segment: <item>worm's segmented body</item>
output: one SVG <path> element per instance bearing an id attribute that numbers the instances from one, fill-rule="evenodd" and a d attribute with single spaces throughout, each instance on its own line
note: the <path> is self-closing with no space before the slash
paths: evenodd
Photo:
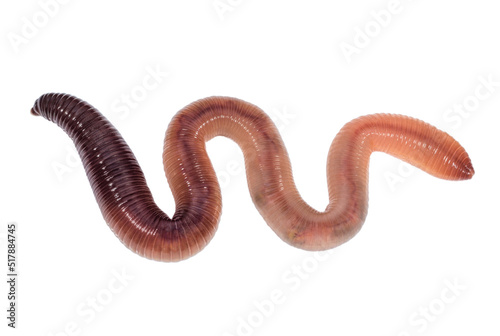
<path id="1" fill-rule="evenodd" d="M 270 227 L 287 243 L 306 250 L 322 250 L 336 247 L 353 237 L 360 229 L 367 215 L 368 201 L 368 170 L 370 154 L 375 151 L 382 151 L 401 159 L 437 177 L 452 180 L 470 179 L 474 173 L 470 159 L 465 150 L 451 136 L 422 121 L 401 115 L 377 114 L 360 117 L 346 124 L 334 138 L 328 154 L 327 173 L 329 204 L 324 212 L 317 211 L 306 204 L 300 196 L 294 183 L 289 159 L 283 142 L 275 126 L 268 116 L 256 106 L 235 98 L 211 97 L 194 102 L 178 112 L 171 122 L 166 133 L 163 156 L 165 172 L 176 203 L 176 211 L 170 219 L 155 203 L 139 165 L 130 149 L 117 130 L 93 107 L 80 99 L 64 94 L 44 94 L 36 102 L 31 112 L 54 122 L 66 131 L 73 140 L 81 158 L 98 204 L 108 225 L 127 247 L 144 257 L 161 261 L 176 261 L 188 258 L 203 249 L 215 234 L 221 213 L 221 192 L 214 170 L 205 149 L 205 142 L 216 136 L 225 136 L 234 140 L 243 151 L 249 188 L 253 202 Z"/>

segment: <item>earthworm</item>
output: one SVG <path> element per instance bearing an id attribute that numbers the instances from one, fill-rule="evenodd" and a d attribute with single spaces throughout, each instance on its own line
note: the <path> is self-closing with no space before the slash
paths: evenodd
<path id="1" fill-rule="evenodd" d="M 272 230 L 284 241 L 293 246 L 307 250 L 323 250 L 333 248 L 349 240 L 359 231 L 367 216 L 368 202 L 368 171 L 370 154 L 375 151 L 384 152 L 409 163 L 436 177 L 451 180 L 469 180 L 474 173 L 470 158 L 462 146 L 448 134 L 422 121 L 406 116 L 391 114 L 375 114 L 362 116 L 345 124 L 335 137 L 328 152 L 327 173 L 329 204 L 323 212 L 313 209 L 301 198 L 294 182 L 288 154 L 276 127 L 268 116 L 259 108 L 245 101 L 228 97 L 212 97 L 201 99 L 186 106 L 173 117 L 167 129 L 164 143 L 163 160 L 165 173 L 177 207 L 171 219 L 155 203 L 143 173 L 134 155 L 120 134 L 98 110 L 86 102 L 67 94 L 48 93 L 41 96 L 35 103 L 31 112 L 54 122 L 70 136 L 78 151 L 96 199 L 105 220 L 116 235 L 129 249 L 144 257 L 160 261 L 177 261 L 189 258 L 204 248 L 215 234 L 221 215 L 221 192 L 215 172 L 206 151 L 205 143 L 213 137 L 224 136 L 234 140 L 243 152 L 248 185 L 253 203 Z"/>

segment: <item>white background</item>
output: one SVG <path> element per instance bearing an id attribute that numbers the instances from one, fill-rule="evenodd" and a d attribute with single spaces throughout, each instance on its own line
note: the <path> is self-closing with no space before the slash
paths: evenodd
<path id="1" fill-rule="evenodd" d="M 1 288 L 2 329 L 10 335 L 119 335 L 124 334 L 179 335 L 444 335 L 499 334 L 499 230 L 498 133 L 500 98 L 500 21 L 493 1 L 336 1 L 201 0 L 197 1 L 41 1 L 2 2 L 0 10 L 2 59 L 0 63 L 1 156 L 0 248 L 6 250 L 5 230 L 9 222 L 18 222 L 18 330 L 6 328 L 7 287 L 3 280 Z M 223 214 L 217 234 L 205 250 L 189 260 L 172 264 L 154 262 L 137 256 L 120 244 L 103 220 L 69 138 L 53 124 L 29 114 L 33 102 L 45 92 L 67 92 L 90 102 L 111 120 L 127 140 L 143 168 L 156 201 L 170 215 L 175 209 L 161 163 L 163 135 L 171 118 L 181 108 L 194 100 L 213 95 L 235 96 L 258 105 L 276 119 L 289 152 L 298 188 L 306 201 L 321 211 L 328 203 L 325 168 L 328 146 L 342 125 L 360 115 L 381 112 L 406 114 L 425 120 L 450 133 L 468 150 L 477 173 L 472 180 L 463 182 L 443 181 L 409 168 L 385 154 L 374 154 L 370 168 L 370 210 L 364 227 L 354 239 L 324 257 L 290 247 L 275 236 L 253 206 L 247 190 L 241 151 L 228 139 L 214 139 L 207 146 L 223 186 Z M 156 89 L 147 90 L 139 88 L 151 69 L 162 73 Z M 126 114 L 123 110 L 122 96 L 146 92 Z M 349 44 L 358 49 L 348 58 L 340 47 Z M 470 110 L 458 115 L 454 107 L 466 104 Z M 480 83 L 489 80 L 497 83 L 488 90 Z M 98 309 L 91 310 L 88 301 L 97 299 Z M 125 273 L 127 279 L 117 282 L 116 273 Z M 393 8 L 390 19 L 379 14 Z M 369 28 L 369 40 L 358 32 Z M 213 4 L 230 6 L 217 11 Z M 446 289 L 455 282 L 455 293 Z M 255 304 L 266 307 L 263 314 Z"/>

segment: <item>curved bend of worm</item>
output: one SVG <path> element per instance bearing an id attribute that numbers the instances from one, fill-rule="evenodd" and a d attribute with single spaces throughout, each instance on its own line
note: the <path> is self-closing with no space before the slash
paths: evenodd
<path id="1" fill-rule="evenodd" d="M 176 211 L 171 219 L 155 204 L 142 171 L 132 152 L 119 133 L 104 116 L 88 103 L 69 95 L 49 93 L 41 96 L 35 103 L 32 112 L 54 122 L 66 131 L 75 143 L 102 214 L 111 229 L 128 248 L 144 257 L 161 261 L 176 261 L 188 258 L 203 249 L 215 234 L 221 214 L 221 191 L 213 168 L 206 151 L 205 142 L 218 135 L 229 137 L 239 145 L 244 155 L 247 180 L 253 202 L 264 219 L 282 240 L 296 247 L 308 250 L 321 250 L 333 248 L 352 238 L 360 229 L 367 215 L 368 201 L 368 170 L 370 154 L 375 151 L 382 151 L 405 161 L 437 177 L 452 180 L 470 179 L 474 172 L 469 156 L 459 143 L 446 133 L 422 121 L 401 115 L 377 114 L 359 117 L 346 124 L 334 138 L 328 153 L 327 172 L 329 203 L 324 212 L 317 211 L 304 202 L 296 189 L 287 152 L 276 127 L 267 115 L 257 107 L 239 99 L 224 97 L 210 97 L 191 103 L 176 114 L 166 132 L 163 156 L 165 172 L 176 203 Z"/>

